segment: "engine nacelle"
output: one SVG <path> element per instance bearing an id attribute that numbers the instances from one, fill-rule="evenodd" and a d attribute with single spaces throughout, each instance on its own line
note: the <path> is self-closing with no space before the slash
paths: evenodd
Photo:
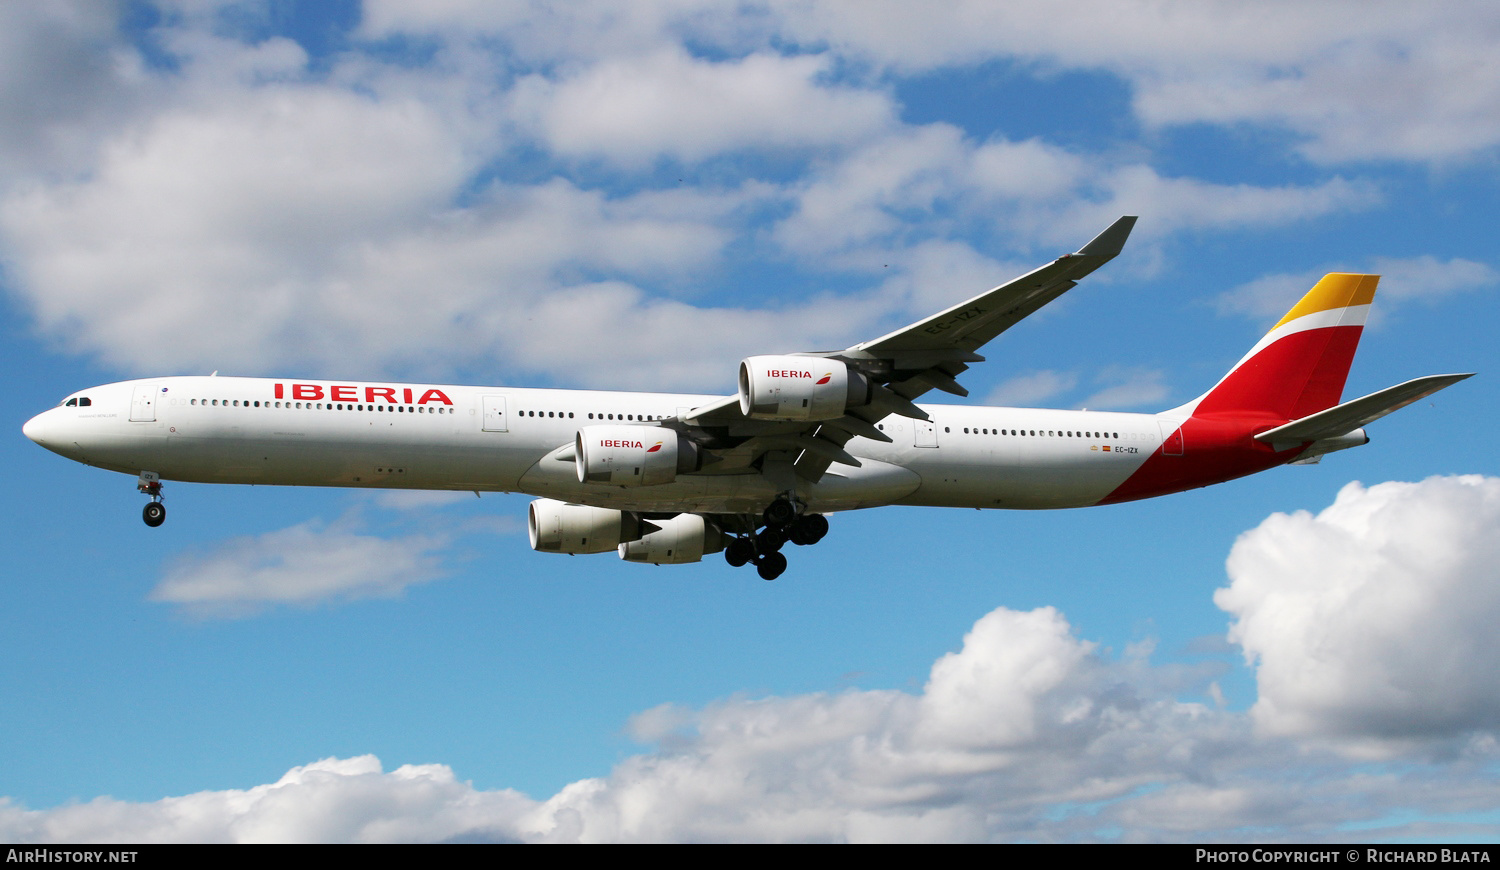
<path id="1" fill-rule="evenodd" d="M 672 429 L 648 426 L 606 426 L 586 426 L 578 431 L 575 442 L 575 465 L 579 483 L 598 483 L 619 486 L 647 486 L 673 482 L 677 474 L 696 471 L 701 461 L 697 445 Z"/>
<path id="2" fill-rule="evenodd" d="M 601 553 L 616 549 L 621 543 L 639 538 L 643 530 L 637 515 L 612 509 L 570 504 L 550 499 L 537 499 L 531 503 L 528 514 L 528 532 L 532 549 L 537 551 L 573 554 Z"/>
<path id="3" fill-rule="evenodd" d="M 871 397 L 870 383 L 861 373 L 851 371 L 841 360 L 806 356 L 754 356 L 741 361 L 739 373 L 739 398 L 741 411 L 746 417 L 763 420 L 804 421 L 830 420 L 843 416 L 846 408 L 869 404 Z"/>
<path id="4" fill-rule="evenodd" d="M 642 521 L 660 528 L 635 540 L 620 544 L 618 548 L 620 558 L 627 561 L 657 564 L 680 564 L 700 561 L 704 554 L 719 552 L 724 548 L 724 535 L 716 525 L 695 514 L 680 514 L 670 519 Z"/>

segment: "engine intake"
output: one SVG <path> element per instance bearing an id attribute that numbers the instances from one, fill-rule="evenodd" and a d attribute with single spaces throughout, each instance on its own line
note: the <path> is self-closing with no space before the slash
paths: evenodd
<path id="1" fill-rule="evenodd" d="M 841 360 L 806 356 L 754 356 L 741 361 L 739 372 L 739 397 L 741 412 L 751 419 L 786 421 L 814 421 L 836 419 L 844 415 L 846 408 L 867 405 L 871 400 L 871 387 L 868 379 L 858 372 L 852 371 Z"/>
<path id="2" fill-rule="evenodd" d="M 575 445 L 575 465 L 579 483 L 598 483 L 619 486 L 648 486 L 673 482 L 677 474 L 696 471 L 702 462 L 697 445 L 674 430 L 651 426 L 589 426 L 578 430 Z"/>

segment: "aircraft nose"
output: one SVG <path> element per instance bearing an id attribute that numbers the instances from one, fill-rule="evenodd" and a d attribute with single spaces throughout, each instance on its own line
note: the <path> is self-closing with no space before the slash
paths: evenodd
<path id="1" fill-rule="evenodd" d="M 23 426 L 23 433 L 27 438 L 40 445 L 46 446 L 46 437 L 47 421 L 43 418 L 47 416 L 45 412 L 28 420 Z"/>

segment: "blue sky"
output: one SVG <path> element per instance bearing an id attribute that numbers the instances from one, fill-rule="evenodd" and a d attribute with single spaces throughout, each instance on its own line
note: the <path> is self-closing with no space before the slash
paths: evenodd
<path id="1" fill-rule="evenodd" d="M 5 456 L 19 477 L 7 513 L 0 697 L 0 840 L 168 840 L 1495 840 L 1497 827 L 1500 481 L 1487 435 L 1495 421 L 1496 222 L 1500 15 L 1489 5 L 1067 3 L 1056 6 L 648 2 L 628 4 L 167 3 L 0 6 L 0 351 L 14 394 Z M 523 498 L 168 485 L 169 523 L 147 530 L 132 479 L 68 463 L 23 439 L 20 424 L 77 388 L 136 376 L 209 373 L 728 393 L 744 355 L 850 346 L 933 312 L 1076 248 L 1122 213 L 1142 216 L 1125 254 L 992 346 L 963 380 L 975 402 L 1153 411 L 1189 400 L 1215 381 L 1326 270 L 1385 275 L 1346 393 L 1352 397 L 1422 374 L 1478 370 L 1481 375 L 1372 426 L 1370 446 L 1206 490 L 1105 509 L 1036 513 L 888 509 L 845 515 L 774 584 L 721 562 L 659 568 L 529 551 Z"/>

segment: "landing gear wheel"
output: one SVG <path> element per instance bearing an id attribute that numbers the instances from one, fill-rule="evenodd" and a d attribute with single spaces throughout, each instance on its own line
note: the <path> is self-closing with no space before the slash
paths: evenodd
<path id="1" fill-rule="evenodd" d="M 755 549 L 762 554 L 773 553 L 779 550 L 788 540 L 788 534 L 785 528 L 770 526 L 757 533 Z"/>
<path id="2" fill-rule="evenodd" d="M 148 527 L 157 527 L 163 524 L 166 516 L 165 506 L 159 502 L 151 502 L 146 504 L 143 510 L 143 520 Z"/>
<path id="3" fill-rule="evenodd" d="M 828 533 L 829 525 L 825 516 L 817 514 L 799 516 L 790 529 L 790 541 L 799 546 L 805 546 L 817 543 Z"/>
<path id="4" fill-rule="evenodd" d="M 755 544 L 749 537 L 739 537 L 733 539 L 724 550 L 726 562 L 733 567 L 740 567 L 753 560 L 755 553 Z"/>
<path id="5" fill-rule="evenodd" d="M 768 581 L 774 580 L 786 570 L 787 564 L 786 556 L 778 552 L 771 552 L 762 557 L 757 564 L 757 571 L 760 577 Z"/>
<path id="6" fill-rule="evenodd" d="M 784 527 L 789 525 L 796 519 L 797 513 L 796 504 L 785 498 L 777 498 L 763 511 L 763 518 L 767 526 L 776 527 Z"/>

